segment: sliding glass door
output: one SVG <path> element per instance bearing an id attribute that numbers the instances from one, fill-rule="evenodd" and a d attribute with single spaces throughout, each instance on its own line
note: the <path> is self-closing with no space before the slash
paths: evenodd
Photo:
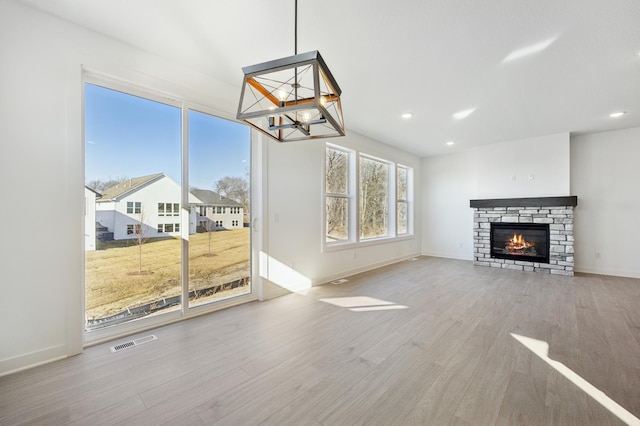
<path id="1" fill-rule="evenodd" d="M 85 117 L 85 331 L 90 332 L 164 314 L 187 315 L 190 307 L 204 306 L 214 302 L 251 293 L 250 266 L 251 259 L 249 218 L 250 214 L 250 132 L 246 126 L 188 108 L 185 103 L 105 84 L 89 81 L 84 85 Z"/>

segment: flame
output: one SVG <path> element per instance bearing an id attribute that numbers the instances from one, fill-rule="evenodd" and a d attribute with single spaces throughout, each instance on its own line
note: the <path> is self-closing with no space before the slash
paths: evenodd
<path id="1" fill-rule="evenodd" d="M 508 250 L 523 250 L 534 246 L 534 244 L 527 242 L 524 238 L 522 234 L 518 234 L 514 233 L 513 237 L 506 241 L 506 246 Z"/>

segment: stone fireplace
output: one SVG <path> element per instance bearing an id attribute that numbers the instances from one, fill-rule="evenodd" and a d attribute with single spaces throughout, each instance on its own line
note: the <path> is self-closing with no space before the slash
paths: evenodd
<path id="1" fill-rule="evenodd" d="M 573 276 L 574 266 L 573 210 L 577 203 L 577 196 L 549 197 L 471 200 L 470 205 L 474 210 L 474 265 L 529 271 L 536 271 Z"/>

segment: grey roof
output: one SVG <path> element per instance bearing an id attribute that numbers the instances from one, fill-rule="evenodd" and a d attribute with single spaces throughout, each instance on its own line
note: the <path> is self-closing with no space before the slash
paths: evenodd
<path id="1" fill-rule="evenodd" d="M 200 189 L 194 189 L 190 191 L 193 195 L 203 202 L 199 205 L 214 206 L 238 207 L 242 207 L 241 204 L 231 199 L 223 197 L 219 194 L 213 191 Z"/>
<path id="2" fill-rule="evenodd" d="M 96 190 L 85 185 L 85 188 L 90 191 L 94 193 L 96 197 L 96 199 L 98 199 L 102 198 L 102 194 L 97 191 Z"/>
<path id="3" fill-rule="evenodd" d="M 99 201 L 112 201 L 122 196 L 131 191 L 133 191 L 146 184 L 157 179 L 165 176 L 164 173 L 159 173 L 140 177 L 132 178 L 108 188 L 102 193 L 102 199 Z"/>

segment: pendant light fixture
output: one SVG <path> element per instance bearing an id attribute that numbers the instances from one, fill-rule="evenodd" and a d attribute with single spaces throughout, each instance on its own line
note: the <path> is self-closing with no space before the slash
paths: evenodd
<path id="1" fill-rule="evenodd" d="M 298 54 L 297 47 L 297 0 L 295 0 L 294 47 L 294 55 L 250 66 L 243 67 L 244 76 L 237 115 L 238 119 L 242 120 L 264 134 L 280 142 L 284 142 L 341 136 L 345 135 L 344 125 L 340 100 L 341 90 L 319 52 L 314 51 Z"/>

